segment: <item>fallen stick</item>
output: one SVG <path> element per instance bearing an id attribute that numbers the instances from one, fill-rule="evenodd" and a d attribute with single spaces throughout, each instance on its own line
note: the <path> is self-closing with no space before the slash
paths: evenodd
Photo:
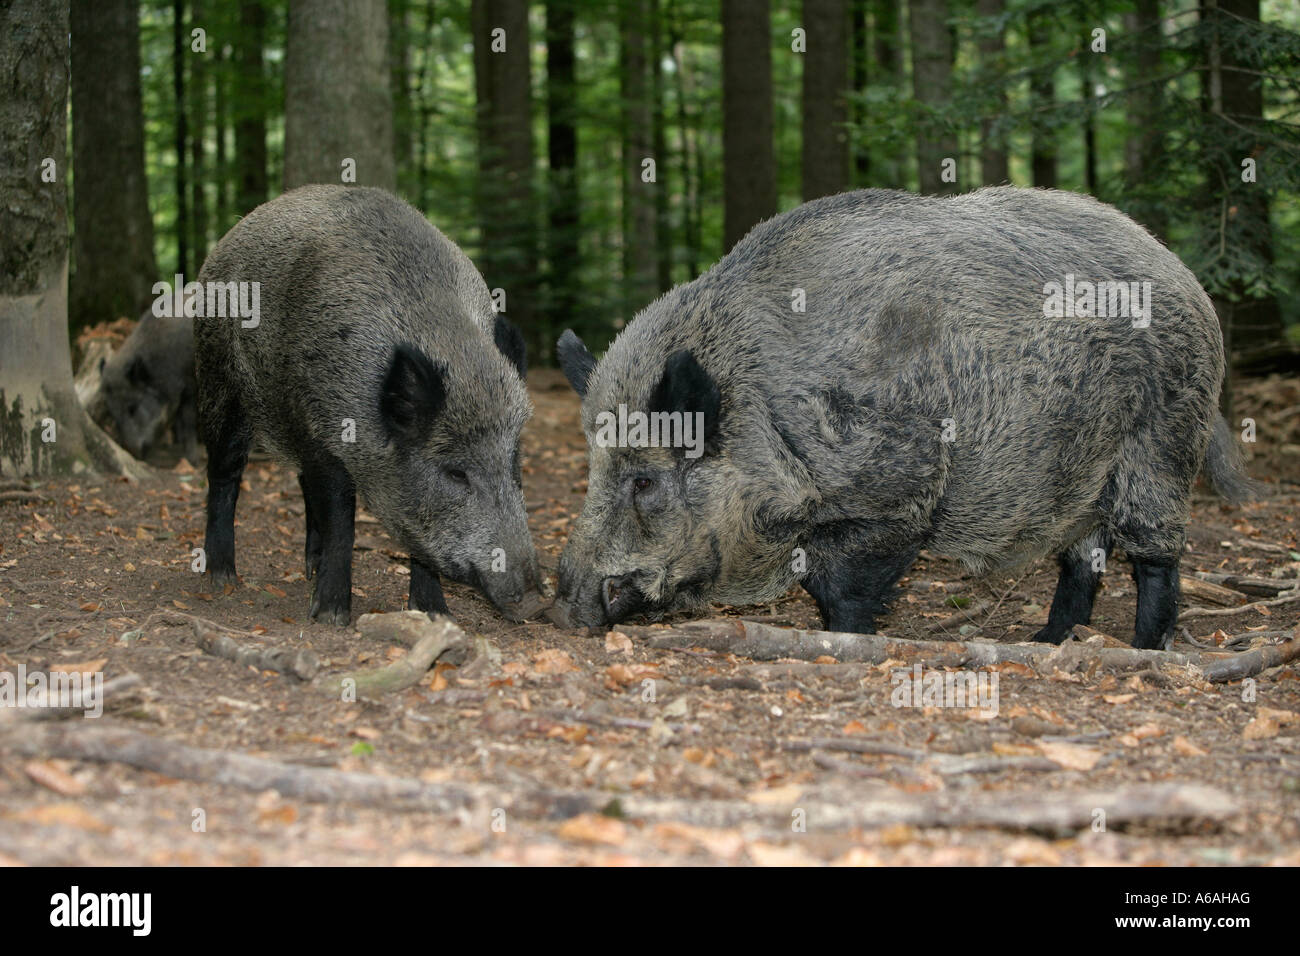
<path id="1" fill-rule="evenodd" d="M 919 640 L 895 638 L 880 634 L 871 635 L 779 628 L 732 618 L 688 622 L 669 628 L 622 626 L 621 631 L 644 640 L 651 648 L 664 649 L 697 646 L 759 661 L 771 661 L 791 658 L 813 662 L 828 655 L 840 662 L 880 663 L 889 659 L 930 658 L 931 666 L 983 666 L 1012 662 L 1033 666 L 1072 666 L 1084 661 L 1118 669 L 1139 668 L 1164 664 L 1188 665 L 1196 662 L 1179 652 L 1118 648 L 1097 648 L 1068 641 L 1065 645 Z"/>
<path id="2" fill-rule="evenodd" d="M 1193 576 L 1182 574 L 1180 578 L 1179 585 L 1183 596 L 1213 603 L 1222 606 L 1236 606 L 1247 600 L 1241 591 L 1203 579 L 1199 575 Z"/>
<path id="3" fill-rule="evenodd" d="M 8 721 L 39 721 L 56 720 L 85 716 L 85 711 L 91 708 L 83 694 L 73 698 L 68 706 L 26 707 L 21 708 L 7 707 L 0 708 L 0 723 Z M 106 681 L 98 691 L 96 702 L 101 709 L 110 695 L 117 695 L 140 684 L 141 680 L 137 674 L 126 674 L 119 677 Z"/>
<path id="4" fill-rule="evenodd" d="M 320 669 L 320 658 L 309 648 L 281 648 L 242 644 L 231 637 L 202 627 L 196 619 L 194 627 L 198 646 L 207 653 L 233 662 L 239 665 L 291 675 L 303 681 L 311 681 Z"/>
<path id="5" fill-rule="evenodd" d="M 363 615 L 357 624 L 364 635 L 406 644 L 411 648 L 406 655 L 390 664 L 380 668 L 319 677 L 312 683 L 315 688 L 331 696 L 349 698 L 372 697 L 398 692 L 414 685 L 421 680 L 438 657 L 451 648 L 465 646 L 468 642 L 467 636 L 451 618 L 440 615 L 433 620 L 425 612 L 408 611 Z"/>
<path id="6" fill-rule="evenodd" d="M 1271 645 L 1267 644 L 1222 660 L 1203 665 L 1202 671 L 1206 679 L 1213 683 L 1222 683 L 1237 680 L 1256 675 L 1265 670 L 1300 658 L 1300 627 L 1282 644 Z"/>
<path id="7" fill-rule="evenodd" d="M 40 492 L 29 490 L 8 490 L 6 491 L 0 491 L 0 502 L 20 502 L 43 501 L 55 501 L 51 497 Z"/>
<path id="8" fill-rule="evenodd" d="M 1193 618 L 1226 616 L 1233 615 L 1257 609 L 1276 606 L 1300 601 L 1300 588 L 1295 588 L 1280 594 L 1277 598 L 1270 600 L 1253 602 L 1235 607 L 1219 609 L 1191 608 L 1180 614 L 1178 619 L 1180 623 Z"/>
<path id="9" fill-rule="evenodd" d="M 1196 578 L 1229 588 L 1242 593 L 1256 596 L 1273 597 L 1280 593 L 1300 586 L 1300 579 L 1291 579 L 1283 580 L 1252 577 L 1216 572 L 1197 571 L 1192 574 Z"/>
<path id="10" fill-rule="evenodd" d="M 174 778 L 233 787 L 255 792 L 275 790 L 284 798 L 324 803 L 352 802 L 372 806 L 449 814 L 464 809 L 501 808 L 522 819 L 562 819 L 616 809 L 620 816 L 652 822 L 677 821 L 698 826 L 731 827 L 753 822 L 788 831 L 792 808 L 802 809 L 810 830 L 839 830 L 904 823 L 919 827 L 977 827 L 1062 833 L 1090 826 L 1102 811 L 1108 827 L 1134 823 L 1168 827 L 1225 820 L 1238 814 L 1237 803 L 1225 792 L 1202 786 L 1171 784 L 1140 785 L 1108 791 L 1003 792 L 995 794 L 882 792 L 864 796 L 860 789 L 810 789 L 791 801 L 776 804 L 733 800 L 665 800 L 631 794 L 614 796 L 604 791 L 566 791 L 481 784 L 428 783 L 414 778 L 388 777 L 307 766 L 186 745 L 126 729 L 56 724 L 25 726 L 20 735 L 7 731 L 0 738 L 11 749 L 26 756 L 121 763 Z"/>

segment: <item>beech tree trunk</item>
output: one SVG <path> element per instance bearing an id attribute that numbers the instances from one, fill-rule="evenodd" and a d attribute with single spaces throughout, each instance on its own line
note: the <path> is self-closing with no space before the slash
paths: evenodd
<path id="1" fill-rule="evenodd" d="M 138 3 L 134 0 L 73 0 L 70 6 L 72 75 L 73 153 L 76 176 L 74 203 L 73 271 L 69 293 L 69 310 L 73 329 L 124 316 L 135 318 L 151 299 L 151 288 L 158 276 L 153 246 L 154 232 L 148 204 L 140 78 Z"/>
<path id="2" fill-rule="evenodd" d="M 393 139 L 393 118 L 388 61 L 388 13 L 385 0 L 290 0 L 285 71 L 285 190 L 308 183 L 351 183 L 394 190 L 396 186 Z"/>

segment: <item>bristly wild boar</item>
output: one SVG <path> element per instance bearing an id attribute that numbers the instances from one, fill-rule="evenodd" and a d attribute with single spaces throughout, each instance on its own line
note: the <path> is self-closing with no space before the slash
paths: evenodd
<path id="1" fill-rule="evenodd" d="M 708 273 L 651 303 L 617 338 L 599 364 L 570 331 L 559 342 L 560 363 L 580 396 L 589 448 L 589 487 L 584 507 L 560 560 L 556 621 L 594 626 L 636 615 L 695 609 L 706 602 L 750 605 L 776 599 L 798 580 L 814 598 L 829 629 L 871 633 L 895 584 L 923 548 L 954 556 L 978 572 L 1056 553 L 1062 570 L 1048 623 L 1035 638 L 1056 643 L 1089 619 L 1105 556 L 1117 544 L 1129 554 L 1137 587 L 1136 647 L 1164 647 L 1174 628 L 1189 495 L 1202 464 L 1215 488 L 1231 498 L 1247 491 L 1233 438 L 1216 408 L 1225 363 L 1219 326 L 1208 297 L 1178 258 L 1122 213 L 1090 198 L 1072 193 L 1002 187 L 944 199 L 869 189 L 820 199 L 758 225 Z M 682 448 L 616 446 L 611 420 L 626 411 L 704 413 L 704 454 L 693 458 Z M 1098 282 L 1122 282 L 1136 297 L 1125 314 L 1088 317 L 1085 312 L 1125 312 L 1118 287 L 1084 290 Z"/>
<path id="2" fill-rule="evenodd" d="M 203 265 L 200 283 L 258 282 L 260 314 L 254 319 L 196 318 L 200 424 L 208 446 L 207 565 L 217 583 L 235 577 L 233 520 L 241 473 L 255 432 L 276 456 L 298 468 L 306 515 L 306 576 L 315 579 L 310 614 L 344 625 L 350 617 L 355 502 L 357 494 L 411 558 L 410 608 L 447 613 L 439 575 L 478 587 L 502 613 L 520 620 L 542 606 L 536 557 L 526 522 L 519 455 L 520 433 L 532 410 L 523 382 L 525 349 L 517 329 L 494 313 L 488 288 L 468 258 L 416 210 L 387 192 L 362 187 L 305 186 L 255 209 L 225 236 Z"/>
<path id="3" fill-rule="evenodd" d="M 197 454 L 197 417 L 193 319 L 160 317 L 147 310 L 121 348 L 100 363 L 102 398 L 125 448 L 135 457 L 141 459 L 147 456 L 170 421 L 174 440 L 188 459 L 194 460 Z"/>

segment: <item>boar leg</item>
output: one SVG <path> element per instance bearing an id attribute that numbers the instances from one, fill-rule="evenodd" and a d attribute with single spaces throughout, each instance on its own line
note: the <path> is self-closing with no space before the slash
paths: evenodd
<path id="1" fill-rule="evenodd" d="M 410 571 L 409 606 L 411 610 L 423 611 L 433 614 L 450 614 L 440 583 L 437 572 L 413 558 L 410 563 Z"/>
<path id="2" fill-rule="evenodd" d="M 1179 573 L 1177 559 L 1169 563 L 1147 561 L 1130 556 L 1133 564 L 1133 575 L 1137 588 L 1137 609 L 1133 647 L 1141 649 L 1165 649 L 1170 642 L 1177 622 L 1177 608 L 1179 597 Z"/>
<path id="3" fill-rule="evenodd" d="M 1084 538 L 1059 555 L 1060 574 L 1050 609 L 1047 625 L 1034 635 L 1033 641 L 1060 644 L 1071 635 L 1074 625 L 1090 623 L 1096 594 L 1100 584 L 1102 571 L 1093 569 L 1092 549 L 1101 547 L 1109 557 L 1111 546 L 1110 540 L 1094 534 Z"/>
<path id="4" fill-rule="evenodd" d="M 919 546 L 890 553 L 858 552 L 838 557 L 805 578 L 801 584 L 815 600 L 822 618 L 824 628 L 832 631 L 875 634 L 875 618 L 884 613 L 897 581 L 912 564 L 919 552 Z"/>
<path id="5" fill-rule="evenodd" d="M 305 555 L 305 578 L 312 581 L 319 569 L 322 551 L 322 539 L 320 525 L 320 507 L 310 490 L 304 474 L 299 473 L 299 482 L 304 501 L 306 532 Z"/>
<path id="6" fill-rule="evenodd" d="M 345 627 L 350 621 L 352 556 L 355 514 L 355 487 L 349 474 L 338 459 L 327 458 L 323 460 L 304 463 L 302 478 L 305 501 L 309 501 L 312 517 L 319 528 L 320 552 L 309 615 L 315 620 L 323 614 L 326 622 Z"/>
<path id="7" fill-rule="evenodd" d="M 174 415 L 172 425 L 173 440 L 182 450 L 184 457 L 192 463 L 196 460 L 198 451 L 197 434 L 197 409 L 192 392 L 188 391 L 183 395 Z"/>
<path id="8" fill-rule="evenodd" d="M 213 427 L 206 430 L 209 437 L 207 472 L 208 478 L 207 519 L 205 535 L 205 549 L 208 571 L 217 586 L 236 583 L 234 552 L 234 518 L 240 483 L 252 437 L 252 430 L 244 411 L 237 403 L 230 403 Z"/>

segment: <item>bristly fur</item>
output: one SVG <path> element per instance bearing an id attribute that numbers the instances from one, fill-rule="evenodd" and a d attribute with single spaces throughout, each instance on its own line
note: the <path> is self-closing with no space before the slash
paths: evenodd
<path id="1" fill-rule="evenodd" d="M 825 197 L 759 224 L 707 274 L 660 297 L 628 324 L 584 381 L 583 425 L 590 443 L 600 411 L 645 407 L 660 386 L 668 357 L 685 349 L 716 382 L 722 398 L 719 453 L 676 465 L 659 449 L 591 448 L 588 500 L 561 559 L 560 592 L 584 623 L 599 615 L 593 590 L 603 578 L 636 572 L 647 596 L 660 610 L 685 609 L 706 601 L 745 604 L 775 599 L 800 579 L 807 587 L 851 556 L 885 566 L 921 546 L 950 555 L 978 570 L 1064 552 L 1098 529 L 1135 558 L 1159 564 L 1183 548 L 1190 489 L 1203 463 L 1216 487 L 1233 490 L 1241 480 L 1217 406 L 1225 356 L 1212 303 L 1188 268 L 1144 229 L 1110 206 L 1071 192 L 998 187 L 943 199 L 870 189 Z M 1082 281 L 1151 282 L 1151 326 L 1135 329 L 1130 318 L 1045 318 L 1045 283 L 1064 282 L 1068 273 Z M 642 508 L 627 492 L 628 475 L 649 468 L 665 473 L 671 497 Z M 581 343 L 566 342 L 570 366 L 582 369 Z M 722 561 L 705 588 L 696 582 L 717 553 Z M 806 295 L 806 312 L 791 308 L 796 289 Z"/>
<path id="2" fill-rule="evenodd" d="M 518 476 L 519 433 L 532 411 L 522 379 L 522 339 L 495 313 L 486 284 L 464 253 L 411 206 L 380 189 L 318 185 L 298 188 L 252 211 L 223 238 L 203 265 L 200 281 L 260 282 L 260 325 L 245 329 L 237 319 L 196 319 L 200 419 L 209 443 L 222 442 L 215 479 L 225 481 L 242 467 L 240 452 L 253 432 L 281 459 L 301 471 L 311 487 L 338 489 L 336 509 L 343 516 L 350 484 L 393 537 L 424 565 L 425 576 L 413 579 L 412 596 L 435 593 L 434 571 L 477 584 L 499 605 L 538 580 Z M 446 495 L 448 475 L 463 475 L 477 467 L 482 475 L 471 497 Z M 487 573 L 495 548 L 505 552 L 508 573 Z M 354 423 L 355 441 L 344 439 L 346 421 Z"/>

